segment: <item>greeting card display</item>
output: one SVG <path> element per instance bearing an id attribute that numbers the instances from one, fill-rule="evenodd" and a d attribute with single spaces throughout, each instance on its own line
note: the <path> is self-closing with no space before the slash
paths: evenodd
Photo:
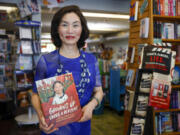
<path id="1" fill-rule="evenodd" d="M 38 92 L 41 102 L 42 109 L 47 123 L 48 123 L 49 126 L 52 122 L 54 125 L 54 127 L 60 127 L 65 125 L 79 120 L 82 114 L 81 108 L 78 96 L 73 78 L 72 73 L 68 73 L 66 74 L 45 79 L 36 81 L 36 84 Z"/>

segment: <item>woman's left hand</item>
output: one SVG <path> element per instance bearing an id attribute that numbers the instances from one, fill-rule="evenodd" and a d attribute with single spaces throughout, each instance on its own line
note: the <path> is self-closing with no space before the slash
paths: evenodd
<path id="1" fill-rule="evenodd" d="M 83 122 L 91 119 L 92 117 L 93 112 L 94 108 L 94 104 L 93 106 L 92 102 L 90 102 L 82 108 L 83 115 L 82 116 L 80 120 L 79 121 L 79 122 Z"/>

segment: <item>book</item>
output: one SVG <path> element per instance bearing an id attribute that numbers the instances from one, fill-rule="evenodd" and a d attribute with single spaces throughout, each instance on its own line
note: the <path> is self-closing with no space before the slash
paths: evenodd
<path id="1" fill-rule="evenodd" d="M 170 100 L 171 88 L 171 82 L 169 81 L 154 79 L 153 78 L 150 92 L 149 101 L 149 105 L 152 106 L 159 108 L 166 109 L 168 109 L 170 104 Z"/>
<path id="2" fill-rule="evenodd" d="M 130 135 L 143 135 L 144 133 L 144 131 L 145 119 L 136 117 L 133 117 L 132 122 L 131 128 L 131 132 Z"/>
<path id="3" fill-rule="evenodd" d="M 20 34 L 19 35 L 20 39 L 32 39 L 32 33 L 31 28 L 25 27 L 19 27 L 19 32 Z"/>
<path id="4" fill-rule="evenodd" d="M 152 73 L 142 73 L 141 81 L 140 82 L 140 86 L 139 90 L 140 92 L 149 93 L 151 86 L 151 82 L 153 75 Z"/>
<path id="5" fill-rule="evenodd" d="M 124 102 L 125 110 L 127 110 L 131 112 L 133 106 L 134 94 L 135 92 L 127 89 L 125 95 Z"/>
<path id="6" fill-rule="evenodd" d="M 47 124 L 49 125 L 53 123 L 55 128 L 60 127 L 66 125 L 66 124 L 74 122 L 79 120 L 82 114 L 81 108 L 79 100 L 74 81 L 72 74 L 73 73 L 69 73 L 65 74 L 48 78 L 36 81 L 36 84 L 41 103 L 42 108 Z"/>
<path id="7" fill-rule="evenodd" d="M 5 63 L 5 53 L 0 53 L 0 63 Z"/>
<path id="8" fill-rule="evenodd" d="M 139 1 L 132 1 L 130 4 L 130 21 L 137 21 L 138 15 L 138 9 Z"/>
<path id="9" fill-rule="evenodd" d="M 143 38 L 148 38 L 149 32 L 149 18 L 147 17 L 140 20 L 140 37 Z"/>
<path id="10" fill-rule="evenodd" d="M 23 55 L 19 55 L 18 60 L 16 62 L 16 66 L 15 64 L 16 69 L 21 70 L 32 70 L 33 69 L 33 65 L 32 62 L 33 64 L 32 57 L 33 56 Z"/>
<path id="11" fill-rule="evenodd" d="M 147 7 L 148 5 L 148 0 L 143 0 L 143 3 L 141 4 L 140 11 L 140 15 L 142 15 Z"/>
<path id="12" fill-rule="evenodd" d="M 148 104 L 148 96 L 140 96 L 142 95 L 138 96 L 136 106 L 135 114 L 138 116 L 140 116 L 145 117 L 146 115 Z"/>
<path id="13" fill-rule="evenodd" d="M 129 47 L 128 50 L 128 62 L 130 63 L 134 63 L 135 49 L 135 47 Z"/>
<path id="14" fill-rule="evenodd" d="M 135 74 L 135 70 L 131 69 L 129 69 L 127 73 L 125 85 L 131 87 L 134 81 Z"/>
<path id="15" fill-rule="evenodd" d="M 23 41 L 22 39 L 21 44 L 21 49 L 19 50 L 22 50 L 22 54 L 33 54 L 32 46 L 31 41 Z"/>
<path id="16" fill-rule="evenodd" d="M 1 39 L 0 37 L 0 52 L 6 52 L 7 50 L 7 40 L 5 39 Z"/>
<path id="17" fill-rule="evenodd" d="M 0 74 L 1 76 L 5 76 L 5 65 L 0 65 Z"/>
<path id="18" fill-rule="evenodd" d="M 160 73 L 168 75 L 170 74 L 170 72 L 174 66 L 175 56 L 176 55 L 174 51 L 172 51 L 168 48 L 161 48 L 157 46 L 154 46 L 151 45 L 144 47 L 143 53 L 142 66 L 142 67 L 139 68 L 149 69 L 153 69 L 154 72 Z"/>

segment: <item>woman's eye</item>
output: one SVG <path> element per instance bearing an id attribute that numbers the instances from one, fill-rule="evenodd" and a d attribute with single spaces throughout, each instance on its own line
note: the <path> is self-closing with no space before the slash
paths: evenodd
<path id="1" fill-rule="evenodd" d="M 61 24 L 61 26 L 65 27 L 69 25 L 66 24 Z"/>
<path id="2" fill-rule="evenodd" d="M 73 27 L 80 27 L 78 26 L 80 25 L 77 24 L 73 25 Z"/>

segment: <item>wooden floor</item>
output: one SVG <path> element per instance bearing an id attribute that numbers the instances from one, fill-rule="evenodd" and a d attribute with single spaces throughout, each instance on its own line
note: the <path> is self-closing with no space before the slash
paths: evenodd
<path id="1" fill-rule="evenodd" d="M 123 130 L 124 120 L 123 115 L 112 109 L 108 107 L 105 107 L 103 111 L 103 114 L 98 115 L 94 115 L 92 121 L 91 128 L 92 126 L 92 131 L 91 135 L 123 135 Z"/>
<path id="2" fill-rule="evenodd" d="M 104 114 L 97 115 L 93 115 L 92 123 L 91 128 L 92 126 L 92 131 L 91 135 L 123 135 L 123 115 L 120 115 L 115 111 L 108 107 L 109 108 L 104 108 L 103 113 Z M 16 122 L 13 118 L 9 119 L 11 118 L 4 120 L 0 120 L 0 135 L 40 135 L 40 130 L 38 129 L 38 125 L 24 126 L 19 127 Z"/>

